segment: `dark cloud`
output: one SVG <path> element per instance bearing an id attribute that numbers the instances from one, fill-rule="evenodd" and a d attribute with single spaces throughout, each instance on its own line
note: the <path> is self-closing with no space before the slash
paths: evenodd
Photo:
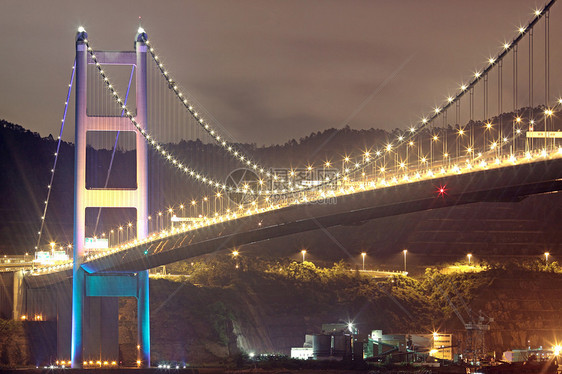
<path id="1" fill-rule="evenodd" d="M 77 0 L 27 1 L 3 0 L 0 18 L 2 65 L 0 72 L 0 116 L 45 135 L 58 133 L 66 87 L 74 54 L 74 35 L 77 25 L 84 25 L 94 46 L 100 49 L 130 49 L 140 14 L 143 18 L 143 25 L 173 76 L 186 89 L 238 140 L 260 144 L 281 143 L 329 127 L 341 127 L 348 121 L 352 128 L 381 127 L 388 129 L 406 126 L 456 90 L 458 83 L 497 52 L 502 42 L 512 37 L 517 26 L 530 18 L 534 6 L 528 0 L 460 1 L 431 0 L 371 1 L 150 1 L 146 0 L 94 1 Z M 562 22 L 551 22 L 551 45 L 558 45 Z M 554 5 L 551 20 L 562 19 L 560 6 Z M 412 56 L 411 60 L 397 74 L 395 69 Z M 72 140 L 73 134 L 70 128 L 64 137 Z M 559 86 L 552 84 L 553 94 Z M 558 52 L 552 50 L 553 60 Z"/>

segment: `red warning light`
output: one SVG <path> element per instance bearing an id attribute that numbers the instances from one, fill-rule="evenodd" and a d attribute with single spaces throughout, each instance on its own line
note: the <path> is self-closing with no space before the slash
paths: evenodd
<path id="1" fill-rule="evenodd" d="M 448 188 L 447 190 L 446 185 L 441 185 L 438 187 L 436 187 L 436 192 L 438 197 L 443 197 L 447 195 Z"/>

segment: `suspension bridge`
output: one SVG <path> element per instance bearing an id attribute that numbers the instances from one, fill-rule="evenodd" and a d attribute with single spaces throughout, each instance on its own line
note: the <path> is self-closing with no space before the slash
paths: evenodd
<path id="1" fill-rule="evenodd" d="M 75 166 L 73 259 L 16 274 L 19 290 L 14 297 L 14 318 L 41 313 L 42 318 L 57 320 L 58 357 L 77 367 L 88 366 L 100 357 L 110 362 L 118 360 L 118 297 L 137 297 L 138 366 L 150 367 L 150 339 L 148 269 L 220 250 L 311 230 L 368 221 L 372 219 L 475 202 L 518 201 L 532 195 L 556 192 L 562 187 L 562 125 L 557 117 L 562 99 L 551 95 L 551 82 L 559 90 L 562 78 L 551 72 L 550 45 L 550 10 L 555 1 L 548 1 L 483 65 L 416 124 L 394 132 L 383 142 L 349 155 L 337 156 L 319 166 L 303 165 L 297 168 L 275 168 L 265 165 L 243 148 L 173 79 L 142 27 L 135 36 L 135 51 L 106 51 L 95 49 L 83 27 L 76 34 L 76 59 L 72 70 L 61 128 L 62 135 L 73 87 L 75 92 Z M 165 210 L 149 191 L 159 188 L 159 175 L 150 173 L 151 162 L 174 169 L 179 177 L 198 185 L 204 196 Z M 61 141 L 59 137 L 35 250 L 47 247 L 43 236 Z M 192 139 L 200 148 L 191 159 L 185 158 L 177 147 L 170 145 L 180 139 Z M 134 210 L 132 220 L 116 224 L 107 211 L 117 208 Z M 108 249 L 90 251 L 86 246 L 86 238 L 108 237 Z M 117 177 L 114 164 L 123 159 L 128 162 Z"/>

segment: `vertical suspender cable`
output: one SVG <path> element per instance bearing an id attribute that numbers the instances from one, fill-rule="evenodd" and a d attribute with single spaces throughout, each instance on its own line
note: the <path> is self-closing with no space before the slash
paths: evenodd
<path id="1" fill-rule="evenodd" d="M 545 83 L 544 81 L 545 89 L 545 106 L 547 106 L 549 102 L 549 11 L 547 11 L 545 15 L 545 54 L 544 58 L 545 62 Z M 544 126 L 545 134 L 545 149 L 546 147 L 546 143 L 547 133 L 548 129 L 547 124 L 548 117 L 545 117 L 545 122 Z M 553 140 L 553 146 L 554 144 L 554 138 Z"/>
<path id="2" fill-rule="evenodd" d="M 534 106 L 533 99 L 533 70 L 534 70 L 533 66 L 534 62 L 533 49 L 533 29 L 532 27 L 529 31 L 529 107 L 531 112 L 530 116 L 531 120 L 533 116 L 533 104 Z"/>
<path id="3" fill-rule="evenodd" d="M 456 137 L 457 146 L 456 155 L 455 155 L 457 158 L 460 157 L 460 144 L 462 140 L 462 138 L 461 129 L 464 133 L 464 126 L 461 125 L 460 122 L 461 121 L 460 116 L 461 112 L 460 111 L 460 104 L 461 100 L 460 99 L 456 101 L 456 124 L 458 127 L 459 133 Z"/>
<path id="4" fill-rule="evenodd" d="M 503 135 L 502 110 L 503 104 L 502 99 L 503 73 L 503 59 L 498 62 L 498 101 L 499 131 L 499 152 L 501 157 L 503 143 Z"/>
<path id="5" fill-rule="evenodd" d="M 474 87 L 471 87 L 470 90 L 470 141 L 469 148 L 470 146 L 471 152 L 475 151 L 471 148 L 473 147 L 474 147 L 474 125 L 473 121 L 474 117 Z"/>
<path id="6" fill-rule="evenodd" d="M 483 91 L 484 95 L 483 100 L 484 98 L 483 109 L 484 117 L 483 119 L 484 123 L 488 123 L 488 75 L 487 72 L 484 76 L 483 81 Z M 486 151 L 487 141 L 486 143 L 487 138 L 486 136 L 488 131 L 486 130 L 488 130 L 485 126 L 484 130 L 484 134 L 483 151 Z M 491 134 L 491 127 L 489 130 Z"/>
<path id="7" fill-rule="evenodd" d="M 549 62 L 550 52 L 549 48 L 550 44 L 549 27 L 549 11 L 547 11 L 545 15 L 545 104 L 549 103 L 549 77 L 550 79 Z"/>

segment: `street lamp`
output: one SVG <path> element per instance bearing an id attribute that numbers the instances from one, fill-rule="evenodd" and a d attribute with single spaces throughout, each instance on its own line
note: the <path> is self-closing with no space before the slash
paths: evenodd
<path id="1" fill-rule="evenodd" d="M 547 124 L 547 118 L 551 118 L 553 114 L 553 111 L 550 109 L 546 109 L 544 112 L 545 116 L 544 121 L 544 137 L 545 151 L 547 147 L 547 139 L 548 135 L 547 133 L 548 129 Z"/>
<path id="2" fill-rule="evenodd" d="M 173 214 L 173 210 L 174 209 L 170 208 L 168 210 L 169 217 L 170 227 L 173 228 L 173 223 L 172 218 Z"/>
<path id="3" fill-rule="evenodd" d="M 51 252 L 51 255 L 54 256 L 54 249 L 56 245 L 56 243 L 54 242 L 50 242 L 51 250 L 52 254 Z"/>
<path id="4" fill-rule="evenodd" d="M 548 258 L 550 254 L 549 252 L 545 252 L 544 254 L 545 256 L 546 263 L 548 266 Z"/>
<path id="5" fill-rule="evenodd" d="M 470 253 L 468 254 L 467 255 L 468 261 L 468 265 L 472 264 L 471 263 L 471 260 L 472 254 Z"/>
<path id="6" fill-rule="evenodd" d="M 404 260 L 404 271 L 406 274 L 407 270 L 407 261 L 406 259 L 407 255 L 407 251 L 408 253 L 407 249 L 405 249 L 403 250 Z"/>
<path id="7" fill-rule="evenodd" d="M 190 213 L 191 217 L 195 217 L 197 214 L 197 207 L 196 209 L 197 202 L 194 200 L 193 199 L 190 203 Z M 193 213 L 192 211 L 193 209 Z"/>
<path id="8" fill-rule="evenodd" d="M 366 252 L 362 252 L 361 254 L 362 258 L 362 270 L 365 271 L 365 262 Z"/>
<path id="9" fill-rule="evenodd" d="M 307 252 L 306 249 L 302 249 L 304 250 L 301 250 L 301 253 L 303 258 L 302 262 L 303 261 L 304 264 L 305 260 L 305 256 Z"/>
<path id="10" fill-rule="evenodd" d="M 235 268 L 238 269 L 239 267 L 237 257 L 239 254 L 239 252 L 237 250 L 233 250 L 232 253 L 232 255 L 235 261 Z"/>
<path id="11" fill-rule="evenodd" d="M 220 211 L 222 215 L 222 212 L 223 206 L 221 196 L 222 198 L 222 194 L 219 192 L 217 192 L 214 200 L 215 208 L 214 206 L 215 214 Z M 217 210 L 217 198 L 219 201 L 219 207 Z"/>

